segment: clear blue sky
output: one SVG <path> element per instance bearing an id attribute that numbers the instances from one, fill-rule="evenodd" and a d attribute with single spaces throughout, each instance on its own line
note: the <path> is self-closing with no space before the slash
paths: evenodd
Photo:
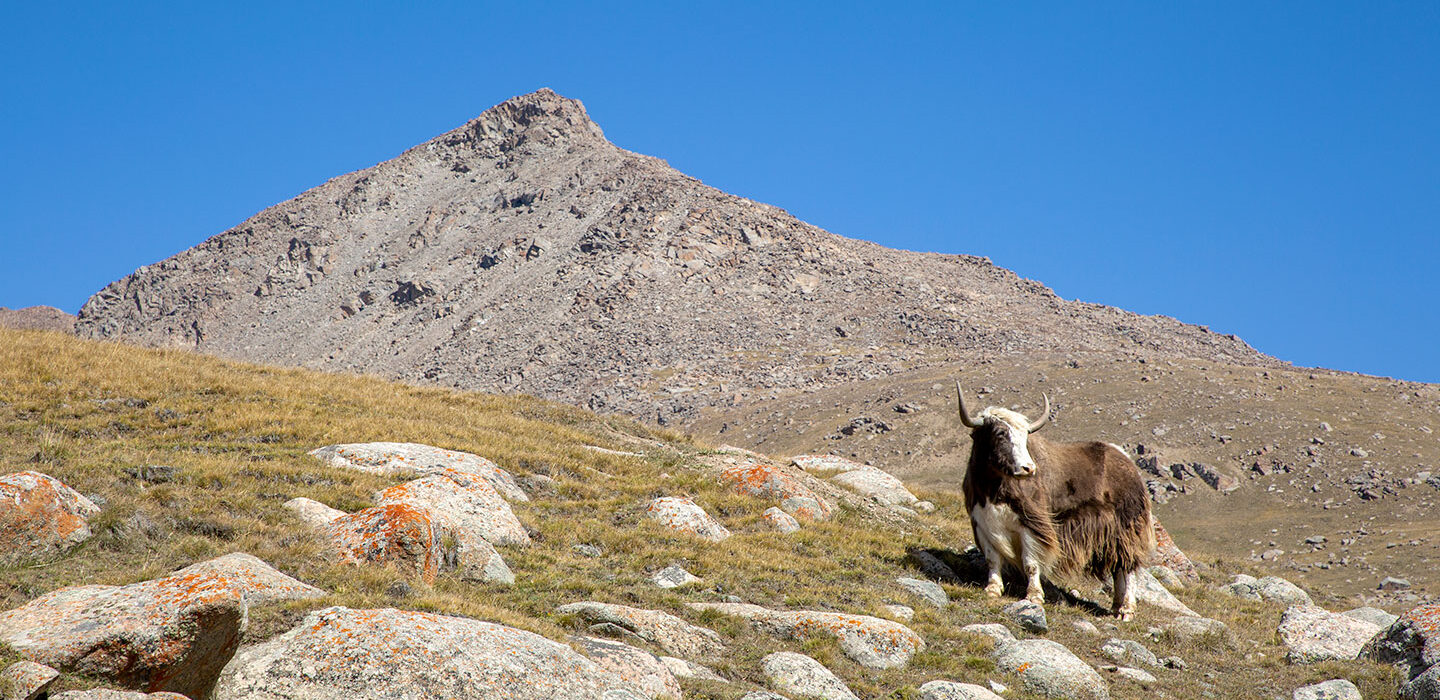
<path id="1" fill-rule="evenodd" d="M 1171 316 L 1239 335 L 1265 352 L 1296 363 L 1438 382 L 1440 374 L 1440 3 L 933 3 L 877 9 L 870 3 L 635 3 L 604 7 L 591 3 L 334 3 L 25 3 L 0 1 L 0 306 L 47 304 L 75 312 L 89 295 L 135 268 L 170 256 L 328 178 L 385 160 L 511 96 L 546 86 L 583 101 L 614 143 L 658 157 L 718 188 L 779 206 L 830 231 L 901 248 L 984 255 L 1069 297 Z"/>

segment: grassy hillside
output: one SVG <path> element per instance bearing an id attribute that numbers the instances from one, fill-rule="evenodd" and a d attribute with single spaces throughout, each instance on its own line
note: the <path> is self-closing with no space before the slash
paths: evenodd
<path id="1" fill-rule="evenodd" d="M 92 539 L 60 560 L 0 570 L 0 609 L 10 609 L 57 587 L 88 583 L 131 584 L 228 551 L 248 551 L 289 574 L 332 592 L 323 600 L 253 610 L 247 643 L 287 630 L 306 610 L 331 605 L 404 608 L 466 615 L 520 627 L 561 640 L 585 626 L 553 612 L 559 604 L 589 599 L 666 610 L 719 631 L 736 652 L 712 664 L 731 684 L 683 681 L 687 697 L 735 698 L 765 684 L 759 660 L 775 650 L 801 651 L 821 660 L 865 698 L 909 698 L 924 681 L 940 678 L 978 682 L 1006 679 L 986 656 L 990 643 L 958 632 L 967 623 L 1001 621 L 1000 606 L 975 588 L 946 586 L 954 604 L 942 611 L 923 607 L 893 584 L 897 576 L 915 576 L 903 561 L 909 547 L 966 548 L 971 533 L 955 492 L 920 491 L 939 506 L 936 513 L 895 524 L 862 508 L 842 507 L 837 517 L 788 536 L 773 533 L 760 516 L 769 503 L 736 494 L 717 482 L 708 466 L 712 451 L 687 437 L 532 399 L 422 388 L 369 378 L 242 365 L 184 352 L 146 350 L 49 333 L 0 330 L 0 473 L 35 469 L 56 476 L 103 506 Z M 512 586 L 471 583 L 443 574 L 432 587 L 411 579 L 406 593 L 392 570 L 352 568 L 329 562 L 321 542 L 280 505 L 302 495 L 348 511 L 369 506 L 372 493 L 399 480 L 328 468 L 305 453 L 324 444 L 383 440 L 420 442 L 484 455 L 519 477 L 544 473 L 555 485 L 513 508 L 536 540 L 529 548 L 500 548 L 518 581 Z M 1072 629 L 1075 619 L 1111 624 L 1083 609 L 1050 603 L 1051 636 L 1091 663 L 1108 663 L 1097 652 L 1108 635 L 1140 640 L 1161 656 L 1181 655 L 1189 670 L 1159 670 L 1156 689 L 1109 676 L 1115 697 L 1284 697 L 1297 686 L 1339 676 L 1355 679 L 1368 698 L 1394 697 L 1392 670 L 1359 662 L 1292 668 L 1274 638 L 1280 609 L 1222 597 L 1207 586 L 1179 592 L 1193 609 L 1229 623 L 1233 634 L 1193 646 L 1145 633 L 1168 617 L 1151 608 L 1097 639 Z M 786 643 L 752 631 L 736 619 L 688 610 L 683 602 L 722 599 L 726 594 L 771 607 L 823 609 L 880 616 L 885 603 L 915 606 L 913 627 L 929 646 L 904 669 L 871 672 L 848 660 L 832 640 Z M 640 517 L 651 497 L 688 494 L 737 534 L 718 545 L 672 535 Z M 695 588 L 664 590 L 648 582 L 649 573 L 677 562 L 706 581 Z M 178 476 L 168 483 L 150 484 L 130 472 L 154 464 L 174 466 Z M 1212 586 L 1237 568 L 1232 562 L 1211 560 L 1204 574 Z M 597 546 L 602 556 L 586 558 L 572 548 L 583 543 Z M 636 457 L 593 451 L 587 445 L 644 454 Z M 86 678 L 66 678 L 64 687 L 85 687 Z"/>

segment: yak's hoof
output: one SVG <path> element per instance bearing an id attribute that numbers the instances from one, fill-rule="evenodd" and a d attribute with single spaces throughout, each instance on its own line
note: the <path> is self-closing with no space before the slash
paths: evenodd
<path id="1" fill-rule="evenodd" d="M 1118 621 L 1125 622 L 1129 622 L 1133 620 L 1134 613 L 1129 611 L 1114 612 L 1114 617 L 1116 617 Z"/>
<path id="2" fill-rule="evenodd" d="M 1026 600 L 1037 605 L 1043 606 L 1045 601 L 1043 593 L 1035 594 L 1027 595 L 1025 599 Z"/>
<path id="3" fill-rule="evenodd" d="M 984 588 L 985 592 L 989 597 L 996 598 L 1000 597 L 1003 593 L 1003 585 L 989 585 Z"/>

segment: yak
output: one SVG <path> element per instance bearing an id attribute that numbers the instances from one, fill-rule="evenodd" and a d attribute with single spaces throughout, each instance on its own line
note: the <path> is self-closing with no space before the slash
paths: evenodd
<path id="1" fill-rule="evenodd" d="M 972 446 L 963 485 L 964 500 L 971 520 L 975 541 L 988 561 L 987 593 L 995 598 L 1003 594 L 1002 566 L 1008 564 L 1023 573 L 1027 580 L 1027 600 L 1044 605 L 1042 579 L 1085 572 L 1113 585 L 1112 613 L 1122 620 L 1130 620 L 1135 610 L 1135 573 L 1151 559 L 1155 546 L 1148 496 L 1137 466 L 1120 447 L 1104 442 L 1053 442 L 1034 434 L 1048 423 L 1052 406 L 1046 394 L 1044 414 L 1034 423 L 1016 411 L 990 406 L 974 417 L 967 411 L 959 381 L 955 382 L 960 420 L 970 431 Z"/>

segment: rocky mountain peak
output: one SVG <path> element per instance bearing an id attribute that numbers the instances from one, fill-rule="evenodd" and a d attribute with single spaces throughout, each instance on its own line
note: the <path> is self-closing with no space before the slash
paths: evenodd
<path id="1" fill-rule="evenodd" d="M 538 141 L 548 146 L 567 139 L 585 142 L 604 142 L 603 131 L 591 119 L 580 101 L 564 97 L 547 88 L 542 88 L 537 91 L 509 99 L 487 110 L 463 126 L 424 144 L 420 148 L 433 149 L 436 145 L 471 150 L 489 156 L 512 150 L 530 141 Z"/>

